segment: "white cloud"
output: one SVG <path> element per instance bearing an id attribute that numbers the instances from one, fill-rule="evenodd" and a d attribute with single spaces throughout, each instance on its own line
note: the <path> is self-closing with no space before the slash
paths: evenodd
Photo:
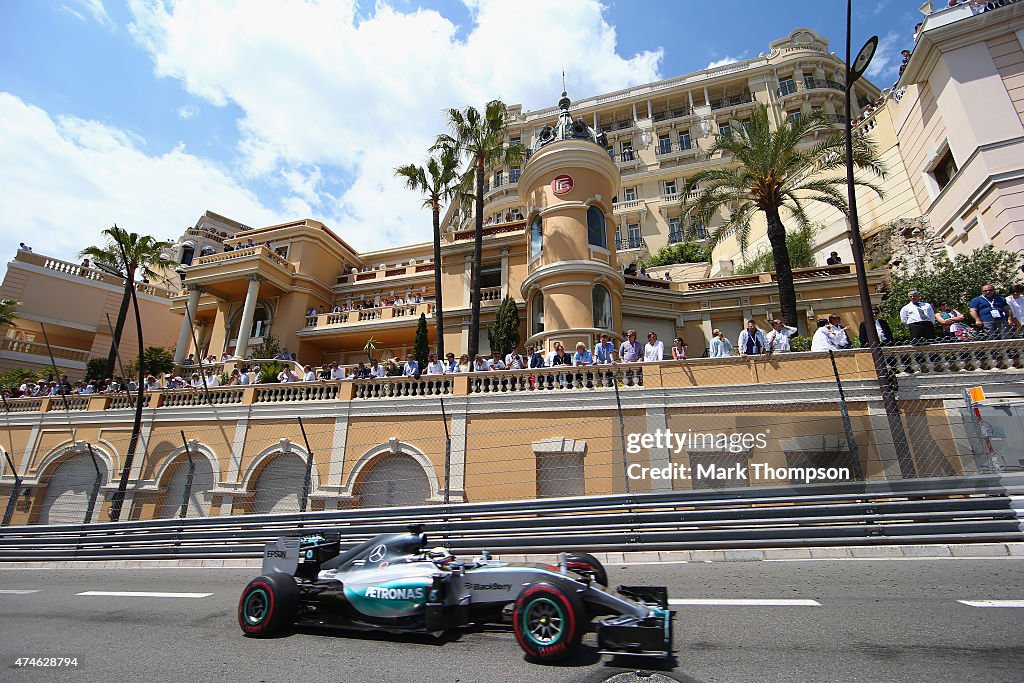
<path id="1" fill-rule="evenodd" d="M 163 155 L 149 156 L 139 149 L 143 141 L 137 136 L 97 122 L 70 117 L 54 117 L 10 94 L 0 92 L 0 120 L 5 121 L 4 134 L 0 136 L 0 158 L 19 161 L 0 164 L 0 215 L 4 215 L 5 229 L 0 235 L 0 255 L 13 255 L 19 241 L 25 241 L 41 253 L 73 260 L 80 249 L 96 242 L 100 231 L 113 224 L 162 239 L 176 238 L 207 208 L 250 225 L 269 224 L 290 216 L 264 207 L 256 196 L 213 164 L 186 152 L 183 144 Z"/>
<path id="2" fill-rule="evenodd" d="M 724 58 L 710 62 L 704 69 L 711 69 L 723 66 L 741 61 L 745 57 L 741 56 L 732 57 L 734 56 L 726 56 Z"/>
<path id="3" fill-rule="evenodd" d="M 197 115 L 199 111 L 198 107 L 191 105 L 184 105 L 176 110 L 177 115 L 184 120 L 188 120 Z"/>
<path id="4" fill-rule="evenodd" d="M 901 57 L 897 49 L 899 45 L 899 35 L 894 32 L 890 32 L 880 39 L 877 49 L 865 73 L 868 78 L 886 80 L 890 78 L 895 79 L 898 73 L 898 68 L 901 62 Z"/>
<path id="5" fill-rule="evenodd" d="M 75 0 L 75 4 L 87 13 L 97 23 L 109 30 L 115 27 L 114 23 L 104 7 L 102 0 Z M 61 9 L 71 14 L 80 20 L 84 22 L 86 21 L 85 15 L 68 5 L 61 5 Z"/>
<path id="6" fill-rule="evenodd" d="M 473 23 L 462 31 L 435 10 L 402 11 L 380 1 L 368 17 L 358 20 L 352 0 L 325 0 L 321 2 L 180 2 L 173 4 L 132 0 L 132 34 L 151 54 L 157 75 L 180 80 L 188 91 L 220 107 L 233 102 L 241 108 L 239 152 L 242 177 L 282 182 L 292 198 L 284 205 L 291 211 L 312 210 L 358 248 L 377 248 L 430 239 L 429 217 L 421 208 L 421 200 L 393 178 L 394 167 L 422 160 L 435 135 L 444 129 L 442 111 L 449 107 L 480 106 L 495 96 L 531 109 L 554 105 L 561 90 L 561 71 L 565 68 L 571 97 L 578 98 L 657 79 L 661 50 L 624 57 L 617 54 L 615 30 L 605 19 L 598 0 L 562 0 L 554 11 L 547 1 L 465 0 Z M 338 187 L 327 188 L 319 169 L 345 180 Z"/>

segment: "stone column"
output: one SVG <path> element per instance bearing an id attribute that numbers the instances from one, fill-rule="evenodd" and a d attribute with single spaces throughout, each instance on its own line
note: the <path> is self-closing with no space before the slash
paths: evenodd
<path id="1" fill-rule="evenodd" d="M 191 339 L 192 323 L 194 323 L 200 297 L 204 290 L 198 286 L 190 285 L 188 287 L 189 293 L 186 305 L 186 314 L 183 318 L 182 326 L 180 330 L 174 358 L 174 363 L 180 365 L 185 358 L 187 354 Z M 200 353 L 197 348 L 196 353 Z"/>
<path id="2" fill-rule="evenodd" d="M 509 248 L 502 248 L 501 253 L 501 295 L 502 301 L 509 293 L 508 285 L 509 275 Z"/>
<path id="3" fill-rule="evenodd" d="M 249 276 L 249 281 L 234 352 L 235 357 L 245 358 L 247 350 L 256 305 L 258 297 L 259 289 L 262 278 L 256 275 Z"/>

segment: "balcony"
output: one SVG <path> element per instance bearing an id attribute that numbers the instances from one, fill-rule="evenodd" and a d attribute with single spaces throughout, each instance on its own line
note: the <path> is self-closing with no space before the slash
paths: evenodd
<path id="1" fill-rule="evenodd" d="M 520 174 L 514 174 L 503 178 L 500 184 L 485 183 L 484 188 L 484 202 L 486 203 L 499 194 L 504 194 L 516 190 Z"/>
<path id="2" fill-rule="evenodd" d="M 666 109 L 658 112 L 654 112 L 653 119 L 655 122 L 670 121 L 694 116 L 694 112 L 692 108 L 688 106 L 672 109 Z"/>
<path id="3" fill-rule="evenodd" d="M 727 96 L 711 101 L 710 104 L 712 110 L 718 110 L 748 104 L 757 101 L 752 92 L 745 92 L 740 94 L 732 96 Z"/>
<path id="4" fill-rule="evenodd" d="M 509 221 L 504 221 L 483 226 L 483 237 L 520 232 L 526 227 L 526 220 L 520 218 Z M 455 242 L 474 239 L 475 227 L 471 227 L 468 229 L 456 231 L 453 235 L 453 240 Z"/>
<path id="5" fill-rule="evenodd" d="M 612 207 L 613 209 L 613 213 L 624 213 L 632 211 L 640 211 L 644 206 L 644 201 L 641 199 L 633 199 L 631 200 L 621 201 L 613 203 Z"/>
<path id="6" fill-rule="evenodd" d="M 252 258 L 271 263 L 291 273 L 295 273 L 295 267 L 283 257 L 263 245 L 241 248 L 235 250 L 201 257 L 194 261 L 192 268 L 229 262 L 243 259 Z"/>
<path id="7" fill-rule="evenodd" d="M 61 274 L 75 277 L 87 281 L 102 283 L 120 288 L 124 288 L 124 278 L 109 274 L 100 270 L 61 260 L 48 257 L 37 253 L 18 250 L 14 260 L 32 265 Z M 136 282 L 136 290 L 140 293 L 165 298 L 171 298 L 176 296 L 176 290 L 172 290 L 147 283 Z"/>
<path id="8" fill-rule="evenodd" d="M 427 302 L 413 304 L 405 304 L 398 306 L 382 306 L 333 313 L 324 313 L 306 316 L 305 326 L 298 334 L 305 337 L 309 334 L 367 324 L 381 324 L 390 321 L 394 321 L 398 324 L 405 323 L 415 325 L 418 320 L 420 314 L 424 314 L 429 318 L 433 316 L 434 304 Z"/>
<path id="9" fill-rule="evenodd" d="M 616 247 L 617 251 L 622 252 L 634 250 L 646 250 L 647 246 L 643 237 L 636 237 L 633 236 L 629 237 L 616 239 Z"/>
<path id="10" fill-rule="evenodd" d="M 678 142 L 673 142 L 660 140 L 656 152 L 657 158 L 662 162 L 691 157 L 696 158 L 701 148 L 691 143 L 682 145 Z"/>
<path id="11" fill-rule="evenodd" d="M 434 270 L 434 262 L 415 263 L 406 264 L 380 268 L 363 272 L 340 274 L 335 283 L 339 285 L 361 283 L 370 281 L 387 280 L 412 276 L 420 276 L 426 274 L 432 274 Z"/>
<path id="12" fill-rule="evenodd" d="M 480 293 L 481 295 L 481 305 L 497 304 L 501 302 L 502 298 L 502 289 L 501 285 L 496 287 L 481 287 Z"/>
<path id="13" fill-rule="evenodd" d="M 630 170 L 634 170 L 638 168 L 638 154 L 630 148 L 628 148 L 617 154 L 613 149 L 606 150 L 613 162 L 614 161 L 621 171 Z"/>
<path id="14" fill-rule="evenodd" d="M 89 350 L 84 350 L 52 345 L 48 349 L 46 343 L 13 339 L 0 339 L 0 357 L 5 357 L 14 360 L 23 360 L 47 365 L 51 365 L 49 352 L 52 351 L 54 359 L 59 367 L 64 366 L 68 369 L 84 369 L 86 363 L 89 359 Z M 35 360 L 25 358 L 25 356 L 37 356 Z"/>
<path id="15" fill-rule="evenodd" d="M 794 94 L 817 90 L 833 90 L 841 92 L 845 92 L 845 86 L 841 83 L 827 79 L 823 79 L 805 78 L 803 82 L 786 83 L 777 89 L 777 94 L 779 98 L 785 98 Z"/>

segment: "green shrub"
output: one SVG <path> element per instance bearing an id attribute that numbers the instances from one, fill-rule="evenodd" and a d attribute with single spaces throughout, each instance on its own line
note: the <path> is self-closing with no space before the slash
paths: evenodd
<path id="1" fill-rule="evenodd" d="M 285 370 L 285 365 L 276 362 L 274 363 L 263 363 L 260 367 L 258 382 L 263 384 L 279 382 L 278 375 Z"/>
<path id="2" fill-rule="evenodd" d="M 111 376 L 111 370 L 108 365 L 108 358 L 95 357 L 89 360 L 87 363 L 85 378 L 86 381 L 99 380 L 105 379 Z"/>
<path id="3" fill-rule="evenodd" d="M 786 243 L 790 258 L 791 268 L 801 268 L 812 267 L 816 265 L 814 261 L 814 236 L 817 230 L 814 226 L 808 226 L 786 232 Z M 774 257 L 770 249 L 762 248 L 748 261 L 733 270 L 735 274 L 740 275 L 775 271 Z"/>
<path id="4" fill-rule="evenodd" d="M 692 241 L 666 245 L 661 248 L 652 256 L 639 262 L 641 266 L 647 268 L 677 264 L 706 262 L 708 258 L 708 251 L 698 242 Z"/>

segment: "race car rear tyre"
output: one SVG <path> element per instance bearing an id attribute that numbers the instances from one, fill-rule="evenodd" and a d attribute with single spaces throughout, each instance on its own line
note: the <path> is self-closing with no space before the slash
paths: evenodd
<path id="1" fill-rule="evenodd" d="M 566 560 L 566 567 L 573 572 L 589 576 L 597 583 L 604 587 L 609 586 L 608 576 L 606 571 L 601 562 L 591 554 L 579 552 L 567 553 Z"/>
<path id="2" fill-rule="evenodd" d="M 552 662 L 561 660 L 572 654 L 579 645 L 587 624 L 585 607 L 577 594 L 552 583 L 539 582 L 527 586 L 517 598 L 513 611 L 513 626 L 518 642 L 528 657 L 540 662 Z"/>
<path id="3" fill-rule="evenodd" d="M 246 636 L 261 637 L 271 635 L 294 621 L 299 603 L 299 591 L 293 577 L 285 573 L 275 572 L 252 580 L 246 587 L 239 600 L 238 613 L 239 624 Z"/>

